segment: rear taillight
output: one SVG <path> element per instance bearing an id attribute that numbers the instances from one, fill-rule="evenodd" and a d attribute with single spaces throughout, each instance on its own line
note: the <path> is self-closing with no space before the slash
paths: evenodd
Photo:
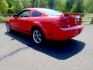
<path id="1" fill-rule="evenodd" d="M 77 13 L 72 13 L 68 14 L 70 13 L 66 13 L 62 15 L 61 14 L 60 21 L 60 27 L 64 28 L 68 27 L 77 26 L 75 25 L 80 25 L 81 23 L 81 18 L 79 14 Z"/>
<path id="2" fill-rule="evenodd" d="M 75 15 L 75 24 L 81 24 L 81 19 L 80 15 Z"/>

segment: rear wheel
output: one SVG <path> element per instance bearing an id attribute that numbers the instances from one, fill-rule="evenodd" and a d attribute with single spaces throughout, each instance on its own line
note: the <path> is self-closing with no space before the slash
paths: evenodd
<path id="1" fill-rule="evenodd" d="M 12 30 L 10 24 L 8 24 L 7 22 L 6 27 L 8 33 L 12 32 Z"/>
<path id="2" fill-rule="evenodd" d="M 44 42 L 45 40 L 45 38 L 41 30 L 39 29 L 34 29 L 32 32 L 32 36 L 33 40 L 36 44 L 40 44 Z"/>

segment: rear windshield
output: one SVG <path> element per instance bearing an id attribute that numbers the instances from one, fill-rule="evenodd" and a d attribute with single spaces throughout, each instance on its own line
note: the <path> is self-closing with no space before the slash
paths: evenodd
<path id="1" fill-rule="evenodd" d="M 62 12 L 57 11 L 48 9 L 43 9 L 40 11 L 48 15 L 49 16 L 55 16 L 62 15 Z"/>

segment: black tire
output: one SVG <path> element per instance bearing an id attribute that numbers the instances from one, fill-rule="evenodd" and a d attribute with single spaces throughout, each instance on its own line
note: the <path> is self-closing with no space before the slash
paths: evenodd
<path id="1" fill-rule="evenodd" d="M 10 24 L 6 23 L 6 29 L 8 33 L 11 33 L 12 31 Z"/>
<path id="2" fill-rule="evenodd" d="M 43 33 L 40 29 L 36 28 L 38 29 L 33 29 L 32 34 L 32 38 L 34 43 L 36 44 L 40 44 L 44 43 L 46 39 L 45 38 L 44 34 Z"/>

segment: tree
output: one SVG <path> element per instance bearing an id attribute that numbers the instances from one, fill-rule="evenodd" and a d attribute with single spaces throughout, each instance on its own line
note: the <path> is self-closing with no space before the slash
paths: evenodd
<path id="1" fill-rule="evenodd" d="M 66 0 L 56 0 L 56 5 L 55 3 L 56 9 L 57 10 L 64 12 L 66 11 Z"/>
<path id="2" fill-rule="evenodd" d="M 66 11 L 69 12 L 72 8 L 75 1 L 76 0 L 66 0 Z"/>
<path id="3" fill-rule="evenodd" d="M 8 5 L 6 1 L 7 0 L 0 0 L 0 13 L 3 14 L 7 13 L 8 9 Z"/>
<path id="4" fill-rule="evenodd" d="M 20 0 L 22 3 L 24 8 L 26 8 L 30 6 L 30 0 Z"/>
<path id="5" fill-rule="evenodd" d="M 13 12 L 17 12 L 22 9 L 23 9 L 23 5 L 21 0 L 13 0 L 13 3 L 12 8 Z"/>
<path id="6" fill-rule="evenodd" d="M 31 0 L 32 6 L 33 7 L 35 7 L 35 1 L 37 0 Z"/>
<path id="7" fill-rule="evenodd" d="M 71 12 L 75 12 L 82 13 L 84 12 L 83 0 L 75 0 L 74 4 L 71 10 Z"/>
<path id="8" fill-rule="evenodd" d="M 13 0 L 7 0 L 8 6 L 8 14 L 12 14 L 14 12 L 12 10 Z"/>
<path id="9" fill-rule="evenodd" d="M 8 4 L 9 9 L 11 7 L 12 7 L 13 0 L 6 0 Z"/>
<path id="10" fill-rule="evenodd" d="M 40 0 L 40 1 L 39 5 L 40 3 L 39 7 L 43 7 L 41 8 L 47 7 L 46 4 L 47 0 L 46 1 L 42 0 Z"/>
<path id="11" fill-rule="evenodd" d="M 50 9 L 54 9 L 55 7 L 55 0 L 48 0 L 48 6 Z"/>
<path id="12" fill-rule="evenodd" d="M 84 2 L 84 6 L 85 12 L 89 13 L 93 13 L 93 0 L 85 0 Z"/>

